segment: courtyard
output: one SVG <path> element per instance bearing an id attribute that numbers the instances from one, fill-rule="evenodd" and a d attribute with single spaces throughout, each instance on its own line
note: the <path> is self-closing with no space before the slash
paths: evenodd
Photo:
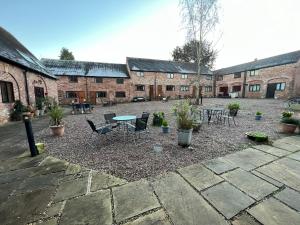
<path id="1" fill-rule="evenodd" d="M 172 107 L 178 100 L 173 100 L 165 103 L 158 101 L 118 104 L 111 107 L 106 107 L 96 106 L 91 114 L 81 114 L 71 115 L 70 110 L 66 109 L 66 115 L 64 119 L 66 127 L 64 136 L 59 138 L 52 136 L 48 126 L 47 126 L 35 133 L 36 141 L 45 143 L 47 151 L 52 156 L 93 169 L 102 171 L 130 181 L 138 180 L 142 178 L 151 177 L 180 168 L 235 152 L 255 144 L 244 136 L 246 131 L 262 131 L 269 135 L 270 139 L 274 140 L 284 135 L 279 132 L 279 122 L 281 113 L 284 109 L 284 102 L 280 100 L 229 99 L 205 98 L 202 105 L 199 110 L 209 107 L 222 107 L 226 108 L 229 103 L 234 102 L 238 102 L 241 107 L 236 118 L 237 127 L 231 123 L 231 126 L 204 122 L 199 132 L 193 133 L 192 144 L 189 148 L 183 148 L 177 145 L 177 141 L 176 118 L 172 111 Z M 113 134 L 103 135 L 92 134 L 92 130 L 86 121 L 87 118 L 96 123 L 104 122 L 104 113 L 114 112 L 118 115 L 134 115 L 138 116 L 145 112 L 150 112 L 150 117 L 148 123 L 150 132 L 138 139 L 136 147 L 131 137 L 124 142 L 122 132 L 114 132 Z M 152 126 L 152 114 L 155 112 L 164 112 L 167 120 L 171 128 L 169 134 L 163 134 L 160 127 L 156 127 Z M 261 111 L 263 114 L 263 119 L 257 122 L 254 118 L 256 111 Z M 24 142 L 19 145 L 28 145 Z"/>

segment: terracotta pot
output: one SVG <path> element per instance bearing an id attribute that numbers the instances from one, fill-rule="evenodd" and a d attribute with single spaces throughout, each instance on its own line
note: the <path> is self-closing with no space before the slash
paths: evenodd
<path id="1" fill-rule="evenodd" d="M 64 133 L 64 125 L 59 125 L 57 126 L 50 126 L 51 130 L 52 130 L 52 134 L 55 136 L 62 136 Z"/>
<path id="2" fill-rule="evenodd" d="M 283 133 L 292 133 L 290 134 L 294 133 L 297 127 L 297 125 L 284 123 L 281 123 L 281 128 Z"/>

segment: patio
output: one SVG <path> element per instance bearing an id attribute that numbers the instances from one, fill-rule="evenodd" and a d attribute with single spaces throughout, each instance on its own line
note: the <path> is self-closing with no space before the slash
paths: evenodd
<path id="1" fill-rule="evenodd" d="M 159 102 L 148 102 L 121 104 L 110 107 L 95 107 L 93 114 L 87 114 L 67 115 L 64 119 L 66 123 L 65 135 L 60 138 L 51 137 L 48 127 L 35 133 L 36 140 L 45 142 L 49 153 L 53 156 L 97 170 L 100 170 L 131 181 L 158 175 L 167 171 L 174 171 L 179 168 L 201 162 L 201 161 L 218 157 L 235 152 L 253 144 L 255 144 L 244 137 L 244 133 L 248 131 L 262 131 L 268 134 L 272 140 L 282 136 L 278 131 L 278 123 L 280 115 L 284 108 L 282 100 L 262 100 L 240 99 L 235 100 L 225 99 L 204 99 L 204 103 L 203 107 L 224 107 L 231 102 L 235 101 L 241 103 L 241 108 L 236 119 L 237 126 L 229 126 L 213 124 L 209 125 L 206 122 L 201 128 L 199 133 L 194 133 L 191 148 L 184 149 L 177 145 L 177 136 L 175 120 L 176 119 L 171 110 L 176 101 L 170 101 L 165 103 Z M 149 126 L 150 124 L 150 134 L 140 140 L 140 142 L 148 141 L 136 147 L 132 141 L 126 142 L 122 141 L 122 136 L 115 135 L 106 137 L 94 135 L 90 136 L 92 131 L 86 121 L 86 117 L 97 123 L 105 121 L 103 115 L 109 112 L 114 112 L 118 115 L 134 115 L 139 116 L 144 112 L 150 112 Z M 164 112 L 171 129 L 170 134 L 161 134 L 161 128 L 151 126 L 152 122 L 152 113 L 161 111 Z M 254 116 L 257 110 L 263 112 L 263 120 L 259 121 L 255 121 Z M 23 141 L 23 145 L 28 144 Z"/>

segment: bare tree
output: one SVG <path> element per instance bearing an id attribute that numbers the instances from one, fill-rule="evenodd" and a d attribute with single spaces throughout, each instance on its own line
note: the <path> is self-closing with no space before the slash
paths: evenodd
<path id="1" fill-rule="evenodd" d="M 199 94 L 201 86 L 201 73 L 203 65 L 202 64 L 202 59 L 204 48 L 203 43 L 206 42 L 210 43 L 207 36 L 214 30 L 215 26 L 218 22 L 218 9 L 217 0 L 181 0 L 180 4 L 181 6 L 181 10 L 183 21 L 187 30 L 187 36 L 189 41 L 194 40 L 197 42 L 196 49 L 197 47 L 197 61 L 196 59 L 197 67 L 197 75 L 194 80 L 193 84 L 194 83 L 196 87 L 196 104 L 199 104 L 200 96 Z"/>

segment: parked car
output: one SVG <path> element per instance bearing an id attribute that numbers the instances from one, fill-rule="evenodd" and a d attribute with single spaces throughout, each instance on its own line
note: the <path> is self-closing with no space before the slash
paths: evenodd
<path id="1" fill-rule="evenodd" d="M 132 102 L 141 102 L 146 101 L 146 98 L 144 97 L 133 97 Z"/>

